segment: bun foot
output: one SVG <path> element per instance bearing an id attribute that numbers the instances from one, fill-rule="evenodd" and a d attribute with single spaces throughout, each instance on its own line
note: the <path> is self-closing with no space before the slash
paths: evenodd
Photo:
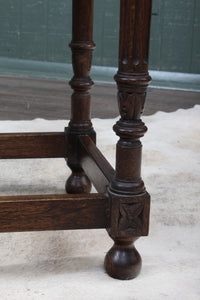
<path id="1" fill-rule="evenodd" d="M 67 193 L 71 194 L 75 194 L 90 193 L 91 189 L 91 183 L 89 179 L 86 174 L 82 171 L 78 172 L 72 172 L 72 173 L 66 182 L 65 188 Z"/>
<path id="2" fill-rule="evenodd" d="M 132 239 L 115 239 L 113 238 L 115 242 L 113 246 L 106 255 L 105 259 L 104 264 L 107 274 L 114 278 L 123 280 L 127 280 L 132 279 L 138 276 L 140 272 L 142 263 L 140 254 L 138 252 L 134 246 L 133 242 L 138 238 Z"/>

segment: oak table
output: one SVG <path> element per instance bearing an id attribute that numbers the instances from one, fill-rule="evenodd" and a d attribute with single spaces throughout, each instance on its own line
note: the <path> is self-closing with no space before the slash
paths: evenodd
<path id="1" fill-rule="evenodd" d="M 120 21 L 119 62 L 118 71 L 115 77 L 118 89 L 118 101 L 120 118 L 113 128 L 119 138 L 116 148 L 116 166 L 115 171 L 95 145 L 95 132 L 91 123 L 90 110 L 90 95 L 89 91 L 93 84 L 90 75 L 92 52 L 95 47 L 92 36 L 93 28 L 93 0 L 73 0 L 73 29 L 71 46 L 74 75 L 70 82 L 73 92 L 71 99 L 71 118 L 67 128 L 63 132 L 35 133 L 22 133 L 0 134 L 0 159 L 50 158 L 64 157 L 72 172 L 66 183 L 66 194 L 14 196 L 0 196 L 0 232 L 55 230 L 105 228 L 115 243 L 106 255 L 104 264 L 107 272 L 110 276 L 120 279 L 130 279 L 137 276 L 141 268 L 141 258 L 133 243 L 137 238 L 148 234 L 150 199 L 141 177 L 141 144 L 140 139 L 147 129 L 141 118 L 145 100 L 147 87 L 151 79 L 148 73 L 149 42 L 152 0 L 120 0 Z M 91 194 L 91 181 L 98 193 Z"/>

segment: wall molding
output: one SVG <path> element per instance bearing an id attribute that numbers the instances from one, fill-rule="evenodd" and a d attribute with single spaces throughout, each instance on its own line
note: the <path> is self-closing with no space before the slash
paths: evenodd
<path id="1" fill-rule="evenodd" d="M 63 63 L 48 62 L 27 60 L 16 59 L 0 57 L 0 75 L 13 75 L 34 77 L 45 78 L 51 78 L 63 80 L 67 80 L 71 79 L 73 73 L 71 64 Z M 200 92 L 200 74 L 182 73 L 150 70 L 149 72 L 152 78 L 152 82 L 149 86 L 156 88 L 187 90 L 193 91 Z M 115 84 L 113 77 L 118 69 L 116 68 L 110 67 L 92 66 L 91 77 L 95 82 L 100 83 Z"/>

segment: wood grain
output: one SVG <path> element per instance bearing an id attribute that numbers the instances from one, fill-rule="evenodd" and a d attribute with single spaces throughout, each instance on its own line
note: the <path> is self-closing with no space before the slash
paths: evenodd
<path id="1" fill-rule="evenodd" d="M 81 136 L 79 137 L 80 145 L 80 151 L 81 155 L 80 162 L 83 169 L 93 184 L 96 189 L 99 193 L 104 193 L 106 188 L 110 183 L 114 177 L 115 173 L 115 172 L 111 165 L 110 164 L 96 146 L 95 144 L 89 136 Z"/>
<path id="2" fill-rule="evenodd" d="M 89 193 L 91 190 L 91 183 L 81 166 L 78 154 L 78 143 L 77 136 L 84 134 L 91 136 L 95 141 L 96 137 L 96 134 L 93 128 L 91 120 L 91 101 L 90 90 L 94 83 L 93 82 L 90 77 L 90 73 L 92 61 L 92 53 L 95 48 L 95 45 L 93 41 L 93 16 L 94 0 L 73 0 L 72 11 L 72 40 L 69 46 L 70 46 L 72 53 L 72 62 L 74 75 L 73 76 L 69 83 L 73 91 L 71 98 L 71 112 L 70 121 L 66 130 L 66 133 L 69 145 L 67 164 L 73 172 L 66 182 L 66 191 L 69 193 Z"/>
<path id="3" fill-rule="evenodd" d="M 141 267 L 141 259 L 139 254 L 133 245 L 133 242 L 142 235 L 147 235 L 148 231 L 150 203 L 150 197 L 145 188 L 144 183 L 141 177 L 141 164 L 142 146 L 140 139 L 145 133 L 147 128 L 140 118 L 143 111 L 146 98 L 147 87 L 151 80 L 148 70 L 150 31 L 152 0 L 120 0 L 120 27 L 119 50 L 119 62 L 118 71 L 115 77 L 118 89 L 118 103 L 120 118 L 113 128 L 119 139 L 116 150 L 116 170 L 115 175 L 108 189 L 108 195 L 110 199 L 110 228 L 108 228 L 108 232 L 115 244 L 107 253 L 105 259 L 105 267 L 108 274 L 114 278 L 123 279 L 129 279 L 134 278 L 139 274 Z"/>
<path id="4" fill-rule="evenodd" d="M 107 226 L 106 207 L 106 197 L 102 194 L 90 194 L 86 196 L 82 195 L 51 195 L 17 196 L 6 196 L 0 197 L 0 232 L 27 231 L 54 230 L 79 229 L 104 228 Z"/>
<path id="5" fill-rule="evenodd" d="M 50 158 L 67 157 L 67 144 L 65 134 L 61 132 L 49 133 L 16 133 L 0 134 L 0 159 L 12 159 L 33 158 Z"/>

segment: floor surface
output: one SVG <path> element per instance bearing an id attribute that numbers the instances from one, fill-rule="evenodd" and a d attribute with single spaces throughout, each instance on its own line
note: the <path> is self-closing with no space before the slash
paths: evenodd
<path id="1" fill-rule="evenodd" d="M 0 78 L 0 120 L 28 120 L 36 118 L 55 119 L 70 119 L 70 100 L 72 91 L 67 82 L 60 80 L 35 78 L 15 76 L 2 76 Z M 158 111 L 172 112 L 180 108 L 188 109 L 192 107 L 196 104 L 200 104 L 200 93 L 196 92 L 176 90 L 171 90 L 148 88 L 147 97 L 145 106 L 144 115 L 150 115 Z M 117 95 L 117 89 L 115 84 L 97 84 L 91 89 L 92 98 L 91 105 L 93 118 L 113 118 L 118 116 Z"/>
<path id="2" fill-rule="evenodd" d="M 200 203 L 199 199 L 200 191 L 200 157 L 199 153 L 200 145 L 200 105 L 190 109 L 183 109 L 170 113 L 159 112 L 150 116 L 144 116 L 143 119 L 149 129 L 143 140 L 143 160 L 142 175 L 147 189 L 151 195 L 151 210 L 150 233 L 148 237 L 141 238 L 136 242 L 136 246 L 143 258 L 143 267 L 140 276 L 134 280 L 126 281 L 115 280 L 107 276 L 103 268 L 104 257 L 112 243 L 105 230 L 91 230 L 8 233 L 0 233 L 0 299 L 5 300 L 83 300 L 114 300 L 178 300 L 200 300 L 200 241 L 199 237 L 200 227 Z M 65 181 L 70 172 L 63 159 L 45 159 L 41 160 L 0 160 L 0 195 L 18 194 L 63 193 Z M 112 126 L 117 119 L 94 119 L 93 123 L 97 133 L 99 147 L 111 164 L 115 165 L 115 145 L 117 138 L 112 130 Z M 21 131 L 23 129 L 27 131 L 62 131 L 66 120 L 52 121 L 37 119 L 32 121 L 0 121 L 0 127 L 3 132 Z"/>

